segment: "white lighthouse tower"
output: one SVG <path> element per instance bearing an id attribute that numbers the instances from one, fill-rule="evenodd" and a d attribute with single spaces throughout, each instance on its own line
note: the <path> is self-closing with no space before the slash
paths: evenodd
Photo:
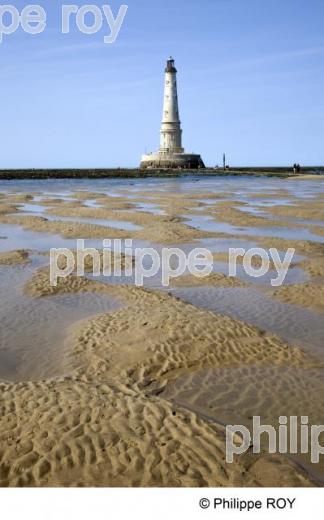
<path id="1" fill-rule="evenodd" d="M 155 168 L 181 168 L 192 169 L 203 168 L 204 164 L 200 156 L 195 154 L 186 154 L 182 146 L 182 133 L 179 112 L 179 108 L 177 88 L 177 71 L 172 56 L 167 62 L 165 73 L 164 96 L 163 115 L 160 136 L 160 150 L 156 153 L 142 156 L 141 167 L 146 169 Z"/>
<path id="2" fill-rule="evenodd" d="M 167 66 L 165 70 L 164 101 L 163 114 L 161 130 L 160 152 L 165 153 L 183 153 L 184 151 L 182 147 L 182 133 L 179 112 L 177 88 L 177 76 L 176 78 L 177 71 L 174 65 L 174 61 L 171 57 L 167 62 Z"/>

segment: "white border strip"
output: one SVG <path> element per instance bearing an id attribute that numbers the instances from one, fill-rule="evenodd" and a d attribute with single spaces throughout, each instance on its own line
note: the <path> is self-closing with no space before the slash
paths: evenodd
<path id="1" fill-rule="evenodd" d="M 244 518 L 270 519 L 277 518 L 306 519 L 311 513 L 317 519 L 323 502 L 323 489 L 269 489 L 219 489 L 101 489 L 82 489 L 0 489 L 1 517 L 13 520 L 55 520 L 117 520 L 121 519 L 140 520 L 187 520 L 205 518 L 223 518 L 227 519 Z M 229 500 L 234 499 L 242 501 L 261 501 L 262 507 L 258 509 L 253 507 L 250 511 L 218 507 L 214 510 L 213 503 L 216 498 Z M 282 508 L 285 499 L 287 504 L 284 509 L 267 507 L 267 499 L 279 499 L 278 503 Z M 199 504 L 202 498 L 210 501 L 210 507 L 202 509 Z M 293 506 L 286 500 L 294 501 Z"/>

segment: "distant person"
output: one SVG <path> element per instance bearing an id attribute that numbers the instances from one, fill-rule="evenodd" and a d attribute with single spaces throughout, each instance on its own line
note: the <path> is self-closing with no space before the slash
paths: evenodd
<path id="1" fill-rule="evenodd" d="M 293 168 L 293 173 L 296 174 L 297 169 L 297 165 L 298 164 L 294 163 Z"/>
<path id="2" fill-rule="evenodd" d="M 298 163 L 296 167 L 297 173 L 300 173 L 301 169 L 300 163 L 299 165 Z"/>

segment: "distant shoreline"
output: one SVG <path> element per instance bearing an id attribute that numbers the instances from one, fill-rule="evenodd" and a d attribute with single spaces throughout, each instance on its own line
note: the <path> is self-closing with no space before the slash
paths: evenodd
<path id="1" fill-rule="evenodd" d="M 0 180 L 21 180 L 44 179 L 78 179 L 123 178 L 143 178 L 154 177 L 159 178 L 178 177 L 182 177 L 194 175 L 202 176 L 252 176 L 279 177 L 283 178 L 294 177 L 301 177 L 304 175 L 324 175 L 324 167 L 306 167 L 301 170 L 300 174 L 294 174 L 292 169 L 281 167 L 263 167 L 257 168 L 255 167 L 235 168 L 225 170 L 221 169 L 183 170 L 164 169 L 158 170 L 154 169 L 150 170 L 128 169 L 119 168 L 109 169 L 16 169 L 12 170 L 6 169 L 0 170 Z"/>

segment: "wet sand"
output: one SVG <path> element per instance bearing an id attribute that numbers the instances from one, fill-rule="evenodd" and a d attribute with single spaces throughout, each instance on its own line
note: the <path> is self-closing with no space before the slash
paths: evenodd
<path id="1" fill-rule="evenodd" d="M 279 415 L 308 415 L 312 424 L 323 423 L 324 359 L 322 350 L 324 299 L 324 244 L 308 240 L 312 225 L 300 223 L 300 219 L 322 221 L 321 192 L 316 179 L 305 180 L 305 189 L 297 189 L 296 179 L 275 182 L 265 178 L 268 194 L 255 179 L 253 188 L 224 186 L 222 190 L 186 185 L 179 192 L 170 186 L 159 185 L 147 190 L 143 184 L 119 186 L 108 193 L 93 187 L 46 194 L 36 184 L 30 191 L 4 193 L 0 200 L 0 225 L 4 229 L 0 255 L 0 289 L 3 294 L 12 287 L 12 294 L 2 312 L 7 312 L 0 340 L 1 379 L 0 452 L 0 486 L 315 486 L 324 483 L 324 464 L 313 467 L 308 458 L 267 454 L 264 444 L 260 455 L 249 452 L 236 458 L 234 464 L 227 464 L 225 458 L 225 424 L 250 424 L 252 415 L 260 415 L 264 423 L 277 425 Z M 53 287 L 49 283 L 48 248 L 73 243 L 77 237 L 99 244 L 103 238 L 127 238 L 151 244 L 180 246 L 185 250 L 211 244 L 215 263 L 214 272 L 206 278 L 178 277 L 167 291 L 154 282 L 155 289 L 135 287 L 125 279 L 99 281 L 88 278 L 93 264 L 88 259 L 85 277 L 68 276 Z M 290 268 L 291 272 L 297 267 L 306 279 L 302 284 L 290 281 L 275 290 L 264 279 L 258 284 L 244 277 L 230 278 L 217 268 L 228 259 L 225 242 L 258 247 L 296 248 L 297 257 Z M 209 218 L 208 228 L 191 225 L 190 217 L 199 214 Z M 278 237 L 275 230 L 279 228 L 288 233 L 296 232 L 298 239 Z M 265 218 L 239 209 L 256 207 L 268 214 Z M 262 200 L 279 198 L 277 207 L 262 206 Z M 230 234 L 219 230 L 223 224 L 232 226 Z M 122 257 L 122 266 L 135 260 Z M 244 232 L 252 228 L 259 231 L 251 235 Z M 20 243 L 14 248 L 16 232 Z"/>
<path id="2" fill-rule="evenodd" d="M 0 265 L 7 265 L 22 264 L 27 262 L 29 254 L 28 251 L 22 250 L 15 250 L 17 251 L 4 252 L 0 253 Z"/>

